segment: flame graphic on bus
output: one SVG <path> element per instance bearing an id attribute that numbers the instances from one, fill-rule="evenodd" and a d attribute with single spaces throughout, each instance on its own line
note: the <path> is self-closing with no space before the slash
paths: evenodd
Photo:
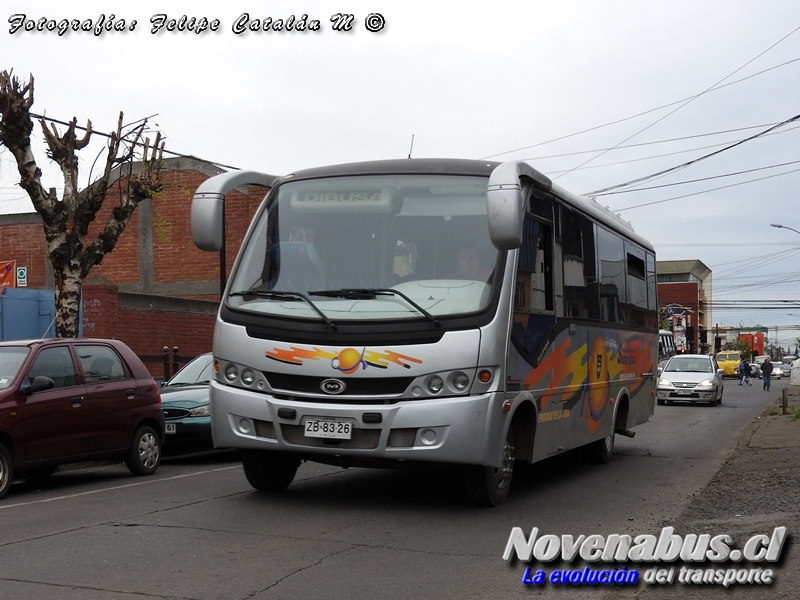
<path id="1" fill-rule="evenodd" d="M 317 348 L 307 349 L 292 346 L 288 348 L 274 348 L 265 352 L 266 357 L 286 364 L 303 365 L 305 361 L 330 360 L 332 368 L 348 375 L 367 368 L 367 366 L 385 369 L 392 363 L 407 369 L 411 369 L 411 363 L 422 364 L 420 359 L 388 350 L 378 352 L 364 348 L 361 352 L 354 348 L 345 348 L 339 351 L 328 351 Z"/>
<path id="2" fill-rule="evenodd" d="M 536 367 L 529 372 L 525 379 L 528 389 L 540 392 L 539 409 L 544 409 L 551 401 L 562 402 L 575 400 L 585 416 L 588 430 L 593 433 L 597 430 L 606 410 L 612 403 L 609 393 L 610 383 L 629 380 L 629 391 L 633 393 L 644 384 L 645 378 L 639 375 L 653 370 L 654 360 L 653 349 L 637 336 L 624 342 L 615 338 L 608 341 L 601 335 L 590 342 L 571 347 L 573 338 L 568 337 L 553 344 Z"/>

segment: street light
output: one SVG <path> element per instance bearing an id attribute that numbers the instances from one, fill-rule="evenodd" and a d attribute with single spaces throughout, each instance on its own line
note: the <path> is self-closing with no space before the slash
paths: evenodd
<path id="1" fill-rule="evenodd" d="M 769 225 L 776 228 L 783 228 L 791 230 L 799 234 L 800 234 L 800 230 L 799 232 L 798 230 L 781 224 L 774 223 Z"/>

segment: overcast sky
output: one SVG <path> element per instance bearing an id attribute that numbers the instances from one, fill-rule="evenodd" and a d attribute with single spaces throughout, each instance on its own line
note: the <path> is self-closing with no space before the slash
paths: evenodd
<path id="1" fill-rule="evenodd" d="M 800 233 L 769 227 L 775 222 L 800 230 L 800 120 L 767 130 L 800 115 L 800 8 L 798 0 L 535 0 L 464 4 L 409 1 L 173 2 L 135 2 L 82 2 L 69 10 L 63 2 L 3 2 L 0 69 L 11 69 L 23 79 L 35 75 L 35 113 L 66 121 L 74 117 L 100 131 L 111 131 L 122 109 L 127 123 L 146 116 L 167 138 L 167 149 L 231 166 L 279 174 L 326 164 L 407 156 L 524 159 L 571 191 L 594 195 L 654 244 L 659 260 L 699 259 L 713 270 L 713 301 L 790 300 L 798 307 L 775 310 L 712 310 L 712 324 L 770 327 L 784 346 L 800 336 Z M 112 14 L 125 21 L 126 31 L 82 32 L 10 31 L 12 15 L 24 15 L 35 24 L 39 18 L 93 20 Z M 17 184 L 16 168 L 8 151 L 0 151 L 0 214 L 33 211 Z M 152 31 L 151 18 L 168 10 L 167 18 L 194 17 L 220 21 L 217 32 Z M 234 24 L 245 14 L 253 21 L 301 19 L 320 30 L 234 33 Z M 61 188 L 60 174 L 48 166 L 38 126 L 33 146 L 45 174 L 45 186 Z M 331 16 L 353 14 L 352 31 L 334 31 Z M 82 174 L 86 178 L 100 146 L 82 152 Z M 689 165 L 601 196 L 599 192 L 693 162 Z"/>

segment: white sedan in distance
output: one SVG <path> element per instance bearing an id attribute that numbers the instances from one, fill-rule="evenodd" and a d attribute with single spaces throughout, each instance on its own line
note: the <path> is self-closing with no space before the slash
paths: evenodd
<path id="1" fill-rule="evenodd" d="M 657 388 L 657 401 L 659 405 L 670 404 L 676 401 L 685 402 L 705 402 L 711 407 L 721 403 L 723 392 L 723 381 L 724 369 L 719 368 L 713 356 L 698 354 L 683 354 L 672 357 L 660 371 Z"/>

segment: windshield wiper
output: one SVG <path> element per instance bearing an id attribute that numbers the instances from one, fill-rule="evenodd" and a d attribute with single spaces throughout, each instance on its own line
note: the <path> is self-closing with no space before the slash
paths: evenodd
<path id="1" fill-rule="evenodd" d="M 438 327 L 442 327 L 440 321 L 423 308 L 417 303 L 406 295 L 398 290 L 386 288 L 344 288 L 346 289 L 332 290 L 308 291 L 309 295 L 316 295 L 328 297 L 338 297 L 350 299 L 372 299 L 379 295 L 395 295 L 400 297 Z"/>
<path id="2" fill-rule="evenodd" d="M 261 290 L 254 288 L 243 291 L 230 292 L 229 297 L 238 296 L 253 296 L 270 299 L 293 300 L 301 300 L 306 302 L 320 317 L 326 325 L 335 331 L 338 329 L 337 325 L 319 309 L 313 301 L 305 294 L 299 292 L 295 292 L 272 290 Z"/>

